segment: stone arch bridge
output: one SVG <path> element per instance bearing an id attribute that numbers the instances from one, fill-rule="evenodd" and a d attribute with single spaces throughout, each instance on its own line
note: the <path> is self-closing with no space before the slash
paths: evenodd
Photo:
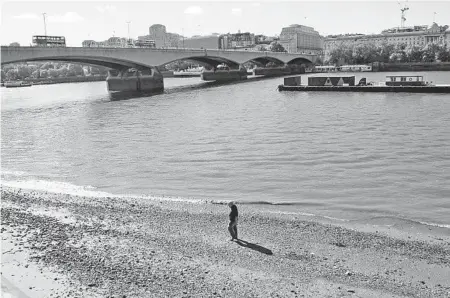
<path id="1" fill-rule="evenodd" d="M 214 67 L 214 72 L 206 72 L 201 76 L 205 80 L 247 79 L 245 71 L 244 75 L 239 69 L 242 64 L 251 61 L 264 65 L 272 61 L 279 66 L 297 66 L 303 64 L 307 65 L 315 62 L 318 56 L 311 54 L 299 54 L 275 52 L 265 52 L 234 50 L 190 49 L 163 49 L 141 48 L 108 48 L 74 47 L 15 47 L 1 46 L 1 65 L 5 64 L 32 61 L 61 61 L 102 66 L 120 71 L 113 76 L 111 71 L 107 81 L 109 91 L 123 91 L 130 90 L 134 91 L 153 90 L 163 90 L 163 78 L 157 67 L 179 60 L 189 60 L 207 64 Z M 229 68 L 228 72 L 220 71 L 216 72 L 215 68 L 221 64 L 226 64 Z M 130 68 L 137 70 L 132 76 L 129 72 Z"/>
<path id="2" fill-rule="evenodd" d="M 313 63 L 317 60 L 317 55 L 299 54 L 272 52 L 263 52 L 235 50 L 165 49 L 133 48 L 100 48 L 78 47 L 9 47 L 1 46 L 1 65 L 12 63 L 30 61 L 59 61 L 76 62 L 103 66 L 114 69 L 135 68 L 151 68 L 164 65 L 179 60 L 190 60 L 204 63 L 214 66 L 224 63 L 231 68 L 238 68 L 239 65 L 249 61 L 266 64 L 269 62 L 273 62 L 279 65 L 294 64 L 308 64 Z"/>

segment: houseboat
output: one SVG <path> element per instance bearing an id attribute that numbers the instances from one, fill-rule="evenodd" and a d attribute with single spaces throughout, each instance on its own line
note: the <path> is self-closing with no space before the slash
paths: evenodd
<path id="1" fill-rule="evenodd" d="M 366 78 L 362 78 L 356 86 L 355 83 L 355 76 L 349 76 L 308 77 L 308 85 L 301 85 L 301 77 L 289 77 L 284 79 L 284 84 L 278 86 L 278 91 L 324 91 L 347 92 L 398 92 L 421 93 L 450 93 L 450 85 L 441 85 L 437 86 L 429 82 L 424 81 L 423 76 L 390 75 L 386 77 L 386 81 L 377 83 L 372 82 L 366 83 Z"/>
<path id="2" fill-rule="evenodd" d="M 372 70 L 372 66 L 368 65 L 343 65 L 337 68 L 338 71 L 347 72 L 371 72 Z"/>
<path id="3" fill-rule="evenodd" d="M 5 82 L 3 87 L 10 88 L 27 87 L 32 86 L 32 83 L 20 81 L 9 81 L 11 82 Z"/>
<path id="4" fill-rule="evenodd" d="M 327 65 L 325 66 L 315 66 L 313 70 L 315 72 L 366 72 L 371 72 L 372 70 L 372 66 L 368 65 L 351 65 L 333 66 Z"/>

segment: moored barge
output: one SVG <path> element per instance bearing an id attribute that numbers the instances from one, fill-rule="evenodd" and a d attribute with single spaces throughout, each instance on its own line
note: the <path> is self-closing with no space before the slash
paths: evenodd
<path id="1" fill-rule="evenodd" d="M 386 81 L 379 83 L 366 83 L 366 78 L 362 78 L 356 86 L 355 83 L 355 77 L 351 76 L 345 77 L 341 76 L 327 77 L 308 77 L 308 85 L 301 85 L 301 76 L 284 78 L 284 84 L 278 86 L 278 91 L 323 91 L 346 92 L 397 92 L 420 93 L 450 93 L 450 85 L 433 85 L 423 80 L 423 76 L 395 76 L 391 75 L 386 77 Z"/>

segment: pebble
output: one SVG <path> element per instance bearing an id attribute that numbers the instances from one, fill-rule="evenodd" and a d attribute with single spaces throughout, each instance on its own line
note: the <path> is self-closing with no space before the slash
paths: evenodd
<path id="1" fill-rule="evenodd" d="M 116 222 L 118 226 L 111 225 L 107 232 L 104 228 L 104 224 L 89 220 L 77 226 L 71 226 L 45 218 L 49 222 L 44 222 L 41 217 L 28 215 L 21 217 L 11 210 L 5 219 L 2 208 L 2 222 L 24 222 L 28 225 L 40 229 L 39 234 L 32 229 L 29 233 L 30 238 L 26 243 L 36 243 L 36 251 L 42 254 L 41 265 L 58 265 L 67 271 L 70 264 L 71 272 L 75 277 L 74 286 L 80 281 L 85 285 L 91 282 L 87 287 L 110 288 L 111 293 L 124 293 L 128 287 L 138 291 L 135 297 L 152 297 L 142 292 L 151 293 L 159 297 L 165 297 L 171 292 L 178 293 L 186 287 L 186 293 L 199 293 L 202 297 L 219 294 L 233 298 L 238 290 L 248 294 L 250 290 L 262 297 L 271 296 L 263 289 L 266 287 L 270 292 L 271 280 L 260 290 L 244 283 L 230 283 L 223 280 L 227 275 L 216 274 L 217 269 L 209 266 L 214 265 L 224 266 L 232 264 L 251 270 L 264 270 L 263 263 L 273 262 L 251 249 L 241 249 L 239 253 L 211 245 L 201 245 L 183 238 L 188 232 L 172 230 L 170 224 L 151 227 L 147 230 L 139 225 L 151 221 L 143 218 L 144 215 L 157 220 L 168 220 L 176 226 L 178 220 L 161 211 L 156 211 L 136 202 L 137 210 L 126 210 L 126 203 L 120 209 L 127 219 L 122 227 L 120 223 L 121 216 L 116 214 L 119 199 L 111 198 L 112 202 L 105 208 L 101 198 L 95 204 L 73 203 L 70 195 L 60 206 L 75 210 L 81 216 L 98 218 L 99 211 L 104 212 L 107 219 Z M 349 232 L 342 228 L 324 228 L 317 224 L 301 224 L 305 230 L 314 228 L 313 241 L 307 233 L 301 241 L 306 244 L 302 249 L 302 260 L 282 260 L 282 262 L 300 268 L 305 277 L 314 277 L 320 274 L 329 275 L 335 278 L 354 275 L 351 280 L 358 284 L 365 279 L 363 274 L 352 273 L 344 267 L 358 271 L 359 267 L 343 266 L 345 260 L 333 262 L 336 257 L 343 258 L 350 252 L 341 250 L 345 255 L 337 254 L 338 249 L 331 246 L 328 258 L 319 255 L 324 252 L 319 249 L 318 258 L 307 258 L 308 252 L 318 247 L 309 244 L 330 245 L 330 240 L 320 238 L 326 231 L 335 231 L 347 245 L 357 252 L 362 248 L 371 247 L 367 251 L 388 255 L 396 259 L 402 257 L 413 262 L 420 257 L 433 263 L 444 258 L 447 248 L 428 246 L 422 243 L 403 242 L 380 235 Z M 389 282 L 400 273 L 391 270 L 391 275 L 383 275 L 384 271 L 380 270 L 380 279 L 376 281 L 375 273 L 367 273 L 367 283 L 371 281 L 389 291 Z M 179 213 L 189 229 L 199 224 L 183 211 Z M 419 289 L 422 285 L 415 280 L 417 291 L 413 289 L 414 294 L 426 296 L 431 293 L 430 289 Z M 198 260 L 186 261 L 193 258 L 185 254 L 209 257 L 209 262 L 199 264 Z M 50 202 L 57 206 L 51 195 L 47 201 L 39 201 L 39 196 L 34 204 L 39 207 Z M 301 296 L 285 287 L 279 296 Z M 267 225 L 270 221 L 257 215 L 253 220 Z M 178 237 L 176 241 L 162 237 L 166 232 Z M 438 287 L 440 295 L 446 295 L 448 287 Z M 85 241 L 84 249 L 74 246 L 79 241 Z M 383 267 L 389 269 L 393 267 L 381 257 L 380 263 L 388 263 Z M 355 294 L 355 289 L 343 290 L 339 285 L 338 290 Z M 183 266 L 190 266 L 189 270 L 179 273 Z M 134 219 L 128 218 L 129 212 L 133 212 Z M 128 229 L 130 237 L 123 236 Z M 277 243 L 282 250 L 284 243 Z M 211 213 L 208 217 L 214 218 L 215 213 Z M 215 222 L 208 220 L 214 227 Z M 149 255 L 149 247 L 153 249 Z M 157 255 L 155 250 L 162 252 Z M 325 262 L 329 257 L 331 262 Z M 102 245 L 97 244 L 101 239 Z M 311 251 L 310 256 L 316 255 Z M 223 287 L 221 292 L 218 285 Z M 132 285 L 127 285 L 132 280 Z M 97 289 L 91 289 L 92 293 Z"/>

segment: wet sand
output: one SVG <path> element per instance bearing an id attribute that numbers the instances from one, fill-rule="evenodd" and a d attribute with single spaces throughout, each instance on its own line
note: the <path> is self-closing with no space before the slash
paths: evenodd
<path id="1" fill-rule="evenodd" d="M 294 215 L 273 213 L 253 205 L 240 205 L 239 242 L 231 242 L 227 229 L 229 208 L 225 205 L 192 203 L 117 197 L 85 197 L 3 188 L 1 213 L 2 251 L 2 280 L 29 297 L 67 296 L 72 297 L 387 297 L 450 297 L 450 229 L 402 225 L 398 230 L 385 225 L 325 222 Z"/>

